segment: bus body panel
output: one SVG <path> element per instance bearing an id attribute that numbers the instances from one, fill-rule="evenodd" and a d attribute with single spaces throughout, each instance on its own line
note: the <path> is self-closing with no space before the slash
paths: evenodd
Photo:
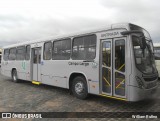
<path id="1" fill-rule="evenodd" d="M 94 87 L 95 88 L 97 88 L 97 89 L 96 91 L 91 91 L 89 90 L 90 93 L 97 94 L 98 85 L 97 85 L 93 86 L 94 82 L 95 83 L 99 83 L 98 74 L 99 72 L 97 68 L 99 67 L 97 66 L 96 68 L 91 66 L 93 66 L 93 63 L 94 62 L 84 62 L 81 60 L 64 60 L 66 61 L 60 60 L 43 60 L 43 64 L 41 68 L 42 70 L 41 75 L 42 73 L 42 83 L 56 86 L 65 88 L 69 88 L 69 79 L 71 74 L 74 73 L 79 73 L 83 74 L 86 78 L 86 82 L 87 81 L 89 85 L 88 86 L 91 84 L 93 87 L 91 89 Z M 94 63 L 96 63 L 98 65 L 99 64 L 95 62 Z M 89 79 L 90 81 L 87 80 Z"/>
<path id="2" fill-rule="evenodd" d="M 157 90 L 157 88 L 158 86 L 151 88 L 153 89 L 147 89 L 149 90 L 145 89 L 141 89 L 137 87 L 132 86 L 128 86 L 129 92 L 130 92 L 129 95 L 130 95 L 128 99 L 128 101 L 133 101 L 133 102 L 142 100 L 146 99 L 150 99 L 154 97 L 154 95 Z"/>

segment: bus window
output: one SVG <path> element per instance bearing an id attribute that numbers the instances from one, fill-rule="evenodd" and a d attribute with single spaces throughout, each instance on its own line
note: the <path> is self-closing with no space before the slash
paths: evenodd
<path id="1" fill-rule="evenodd" d="M 102 71 L 103 76 L 102 77 L 102 91 L 106 93 L 111 93 L 111 84 L 112 86 L 111 77 L 111 71 L 110 66 L 111 68 L 111 42 L 109 41 L 104 41 L 102 45 L 103 49 L 102 47 L 102 60 L 103 64 Z"/>
<path id="2" fill-rule="evenodd" d="M 91 60 L 95 58 L 96 54 L 96 35 L 88 35 L 90 36 L 78 37 L 74 38 L 73 42 L 73 46 L 72 59 L 77 60 Z"/>
<path id="3" fill-rule="evenodd" d="M 1 62 L 1 53 L 0 55 L 0 64 Z"/>
<path id="4" fill-rule="evenodd" d="M 4 58 L 4 60 L 8 60 L 9 53 L 9 49 L 5 49 L 4 52 L 3 60 Z"/>
<path id="5" fill-rule="evenodd" d="M 154 50 L 155 60 L 160 60 L 160 47 L 155 47 Z"/>
<path id="6" fill-rule="evenodd" d="M 103 65 L 106 66 L 110 67 L 111 65 L 111 42 L 104 42 L 103 45 Z"/>
<path id="7" fill-rule="evenodd" d="M 119 40 L 115 42 L 115 69 L 119 71 L 125 72 L 125 40 Z"/>
<path id="8" fill-rule="evenodd" d="M 37 48 L 33 49 L 33 55 L 34 59 L 33 57 L 33 63 L 36 64 L 40 64 L 41 62 L 41 48 Z"/>
<path id="9" fill-rule="evenodd" d="M 0 68 L 1 66 L 1 59 L 2 53 L 0 48 L 0 50 Z"/>
<path id="10" fill-rule="evenodd" d="M 66 40 L 62 40 L 54 41 L 53 44 L 53 59 L 56 60 L 66 60 L 70 59 L 71 49 L 71 39 L 64 39 Z"/>
<path id="11" fill-rule="evenodd" d="M 16 48 L 11 48 L 9 51 L 9 60 L 15 60 L 16 58 Z"/>
<path id="12" fill-rule="evenodd" d="M 125 75 L 119 72 L 125 72 L 125 40 L 121 39 L 122 40 L 116 40 L 115 43 L 115 70 L 116 68 L 115 75 L 115 93 L 116 95 L 125 96 Z"/>
<path id="13" fill-rule="evenodd" d="M 44 59 L 45 60 L 50 60 L 52 57 L 52 42 L 47 42 L 45 43 L 44 44 L 44 57 L 43 55 Z"/>
<path id="14" fill-rule="evenodd" d="M 25 46 L 19 46 L 21 47 L 17 47 L 17 60 L 24 60 L 25 58 Z"/>
<path id="15" fill-rule="evenodd" d="M 30 60 L 30 45 L 27 45 L 26 48 L 26 60 Z"/>

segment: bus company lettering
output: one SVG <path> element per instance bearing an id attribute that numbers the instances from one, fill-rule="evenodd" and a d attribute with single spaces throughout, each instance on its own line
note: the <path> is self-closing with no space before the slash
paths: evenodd
<path id="1" fill-rule="evenodd" d="M 102 38 L 106 37 L 110 37 L 119 36 L 120 35 L 119 32 L 111 32 L 109 33 L 105 33 L 101 34 L 101 37 L 104 37 Z"/>
<path id="2" fill-rule="evenodd" d="M 85 66 L 89 66 L 89 63 L 79 62 L 68 62 L 69 65 L 73 65 L 77 66 L 78 65 Z"/>

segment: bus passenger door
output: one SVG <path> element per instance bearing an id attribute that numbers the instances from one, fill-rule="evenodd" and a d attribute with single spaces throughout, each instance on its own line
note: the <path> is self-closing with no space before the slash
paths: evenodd
<path id="1" fill-rule="evenodd" d="M 112 96 L 112 86 L 113 88 L 112 83 L 112 43 L 111 39 L 107 39 L 109 40 L 102 40 L 102 73 L 101 71 L 102 75 L 101 78 L 102 82 L 101 84 L 102 94 L 106 94 Z"/>
<path id="2" fill-rule="evenodd" d="M 126 94 L 125 77 L 125 41 L 126 38 L 115 38 L 117 39 L 112 39 L 102 40 L 101 49 L 101 64 L 102 62 L 101 71 L 101 80 L 102 80 L 100 84 L 101 84 L 101 89 L 102 95 L 104 95 L 110 97 L 119 99 L 122 98 L 126 98 Z"/>
<path id="3" fill-rule="evenodd" d="M 115 38 L 114 40 L 113 49 L 114 53 L 113 51 L 113 84 L 114 94 L 113 94 L 115 97 L 126 98 L 126 81 L 125 77 L 126 78 L 125 74 L 126 70 L 125 66 L 126 64 L 125 65 L 126 61 L 125 62 L 126 54 L 126 45 L 125 47 L 126 43 L 125 45 L 126 38 Z"/>
<path id="4" fill-rule="evenodd" d="M 33 76 L 32 74 L 33 79 L 31 80 L 35 81 L 39 81 L 40 83 L 41 79 L 41 48 L 39 47 L 35 48 L 33 48 L 32 51 L 32 57 L 33 67 L 32 65 L 33 68 L 32 72 Z"/>

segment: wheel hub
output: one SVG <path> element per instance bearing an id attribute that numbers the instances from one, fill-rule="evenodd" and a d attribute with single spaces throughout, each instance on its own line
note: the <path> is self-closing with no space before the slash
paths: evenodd
<path id="1" fill-rule="evenodd" d="M 77 94 L 81 94 L 83 92 L 84 88 L 83 83 L 79 82 L 75 85 L 75 90 Z"/>

